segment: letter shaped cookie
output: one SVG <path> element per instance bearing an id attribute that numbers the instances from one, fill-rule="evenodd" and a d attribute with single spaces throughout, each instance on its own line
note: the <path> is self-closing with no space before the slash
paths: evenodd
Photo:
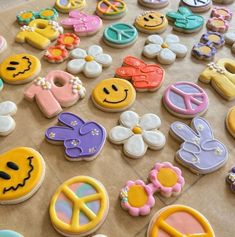
<path id="1" fill-rule="evenodd" d="M 223 59 L 218 60 L 217 63 L 212 62 L 208 64 L 206 69 L 200 74 L 199 79 L 200 81 L 205 83 L 207 84 L 211 83 L 211 84 L 220 95 L 227 100 L 234 100 L 235 98 L 235 60 L 223 58 Z"/>
<path id="2" fill-rule="evenodd" d="M 96 158 L 102 149 L 106 139 L 106 132 L 104 128 L 99 124 L 95 122 L 85 122 L 79 117 L 71 113 L 61 113 L 58 118 L 59 124 L 64 126 L 55 126 L 48 128 L 45 134 L 47 141 L 60 144 L 63 142 L 65 150 L 65 154 L 67 159 L 73 161 L 78 161 L 85 160 L 90 161 Z"/>
<path id="3" fill-rule="evenodd" d="M 226 146 L 218 140 L 214 139 L 213 133 L 211 128 L 208 122 L 204 119 L 200 117 L 197 117 L 192 120 L 192 128 L 185 124 L 181 122 L 175 122 L 171 124 L 170 131 L 171 135 L 182 142 L 183 142 L 180 149 L 176 154 L 176 160 L 180 163 L 187 167 L 193 172 L 199 174 L 206 174 L 215 171 L 225 164 L 228 158 L 228 152 Z"/>
<path id="4" fill-rule="evenodd" d="M 116 74 L 118 77 L 130 80 L 137 91 L 153 91 L 159 89 L 164 79 L 164 75 L 165 73 L 163 68 L 156 64 L 146 64 L 141 60 L 137 58 L 130 56 L 124 58 L 123 66 L 119 68 L 116 70 Z"/>
<path id="5" fill-rule="evenodd" d="M 36 79 L 32 85 L 24 92 L 24 96 L 26 100 L 32 101 L 35 99 L 39 107 L 46 117 L 50 118 L 55 116 L 62 111 L 61 105 L 63 107 L 69 107 L 76 103 L 79 99 L 84 98 L 86 91 L 78 77 L 74 77 L 74 76 L 66 72 L 57 70 L 51 72 L 44 78 L 40 77 Z M 59 86 L 56 85 L 58 82 Z"/>

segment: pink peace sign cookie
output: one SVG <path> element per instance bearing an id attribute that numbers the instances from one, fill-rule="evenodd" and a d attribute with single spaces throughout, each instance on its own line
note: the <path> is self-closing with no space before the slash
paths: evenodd
<path id="1" fill-rule="evenodd" d="M 182 81 L 181 82 L 177 82 L 170 85 L 165 91 L 163 97 L 163 103 L 168 111 L 174 115 L 178 117 L 187 118 L 192 118 L 196 116 L 201 115 L 206 111 L 209 105 L 209 99 L 206 93 L 202 88 L 195 84 L 190 82 Z"/>

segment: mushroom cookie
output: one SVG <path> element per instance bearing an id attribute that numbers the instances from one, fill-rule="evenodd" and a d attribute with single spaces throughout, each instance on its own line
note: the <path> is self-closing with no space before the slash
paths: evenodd
<path id="1" fill-rule="evenodd" d="M 42 157 L 38 152 L 31 148 L 25 147 L 17 147 L 1 155 L 0 156 L 0 204 L 16 204 L 25 201 L 31 197 L 39 188 L 44 180 L 45 172 L 45 165 L 44 161 Z"/>
<path id="2" fill-rule="evenodd" d="M 0 237 L 24 237 L 22 235 L 14 231 L 8 230 L 0 230 Z"/>
<path id="3" fill-rule="evenodd" d="M 116 78 L 109 78 L 111 79 L 106 79 L 99 82 L 93 90 L 92 95 L 92 100 L 96 107 L 104 111 L 109 112 L 119 112 L 127 109 L 132 106 L 135 100 L 136 96 L 136 92 L 134 88 L 131 83 L 124 79 Z"/>
<path id="4" fill-rule="evenodd" d="M 105 220 L 108 213 L 109 207 L 109 198 L 104 186 L 97 180 L 91 177 L 87 176 L 78 176 L 70 179 L 63 183 L 57 190 L 53 196 L 51 200 L 50 207 L 50 217 L 52 224 L 57 231 L 61 234 L 65 236 L 71 237 L 72 236 L 76 237 L 80 237 L 89 235 L 93 233 L 102 225 Z M 102 234 L 97 236 L 103 236 Z"/>
<path id="5" fill-rule="evenodd" d="M 6 82 L 10 84 L 23 84 L 32 81 L 39 73 L 41 69 L 41 65 L 40 60 L 36 57 L 32 55 L 28 54 L 16 54 L 18 55 L 14 55 L 10 56 L 3 61 L 0 65 L 0 77 Z"/>

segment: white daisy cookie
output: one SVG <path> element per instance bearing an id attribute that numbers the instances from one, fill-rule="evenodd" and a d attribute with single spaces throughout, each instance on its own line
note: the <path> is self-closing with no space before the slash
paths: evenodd
<path id="1" fill-rule="evenodd" d="M 235 52 L 235 32 L 233 33 L 234 32 L 229 32 L 224 35 L 225 39 L 225 41 L 229 46 L 230 44 L 232 48 L 231 49 L 234 54 Z"/>

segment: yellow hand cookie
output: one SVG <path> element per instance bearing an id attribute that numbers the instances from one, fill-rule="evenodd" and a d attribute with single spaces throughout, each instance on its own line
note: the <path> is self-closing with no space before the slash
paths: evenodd
<path id="1" fill-rule="evenodd" d="M 228 113 L 226 119 L 226 126 L 231 135 L 235 138 L 235 106 L 231 108 Z"/>
<path id="2" fill-rule="evenodd" d="M 92 99 L 95 105 L 100 109 L 104 111 L 111 112 L 117 112 L 122 111 L 128 108 L 134 103 L 136 97 L 136 93 L 131 83 L 126 80 L 117 78 L 111 78 L 109 79 L 103 80 L 99 83 L 97 85 L 93 90 L 92 95 Z"/>
<path id="3" fill-rule="evenodd" d="M 18 147 L 7 152 L 0 156 L 0 204 L 16 204 L 24 201 L 28 199 L 38 190 L 40 186 L 43 181 L 45 173 L 45 165 L 44 161 L 42 157 L 38 152 L 31 148 L 23 147 Z"/>
<path id="4" fill-rule="evenodd" d="M 16 54 L 18 55 L 14 55 L 10 56 L 3 61 L 0 65 L 0 77 L 6 82 L 12 84 L 23 84 L 32 81 L 39 73 L 41 69 L 41 64 L 39 59 L 32 55 L 28 54 Z"/>
<path id="5" fill-rule="evenodd" d="M 76 9 L 79 10 L 83 9 L 84 8 L 86 4 L 86 0 L 56 0 L 55 4 L 55 8 L 59 11 L 63 13 L 67 13 L 71 11 Z"/>

